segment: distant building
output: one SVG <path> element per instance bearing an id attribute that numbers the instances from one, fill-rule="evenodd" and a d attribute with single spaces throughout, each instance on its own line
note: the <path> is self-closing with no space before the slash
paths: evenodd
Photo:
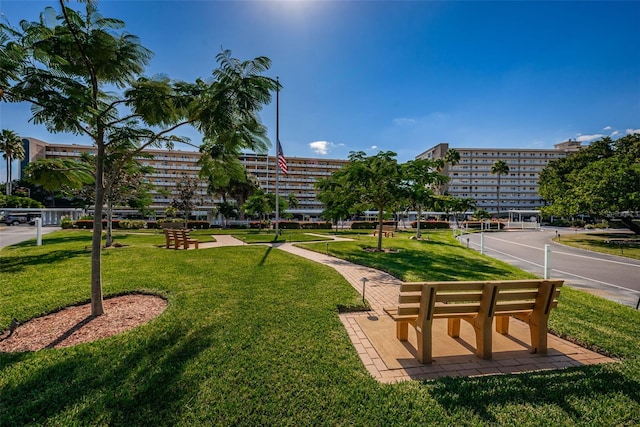
<path id="1" fill-rule="evenodd" d="M 456 197 L 475 199 L 478 209 L 484 209 L 491 213 L 497 213 L 498 207 L 498 176 L 491 173 L 491 168 L 496 161 L 503 160 L 509 167 L 509 174 L 501 176 L 501 185 L 499 190 L 500 200 L 499 206 L 501 214 L 509 210 L 529 210 L 538 209 L 543 205 L 543 201 L 538 194 L 540 173 L 550 161 L 564 157 L 569 153 L 579 150 L 582 144 L 578 141 L 570 140 L 556 145 L 554 149 L 526 149 L 464 148 L 453 147 L 460 155 L 460 162 L 453 166 L 447 165 L 443 172 L 450 180 L 445 187 L 445 191 L 449 194 Z M 447 151 L 450 147 L 448 143 L 441 143 L 416 156 L 417 159 L 434 159 L 444 158 Z"/>
<path id="2" fill-rule="evenodd" d="M 314 184 L 319 179 L 328 177 L 347 163 L 347 160 L 287 157 L 288 175 L 280 173 L 279 194 L 285 197 L 292 193 L 298 200 L 299 206 L 294 209 L 282 208 L 301 219 L 318 218 L 324 207 L 316 198 L 317 191 Z M 155 186 L 151 209 L 161 216 L 173 199 L 172 195 L 177 194 L 176 184 L 183 175 L 197 178 L 199 168 L 197 162 L 201 156 L 199 152 L 191 151 L 148 149 L 144 151 L 153 155 L 151 159 L 140 159 L 141 163 L 154 168 L 155 172 L 147 176 L 148 182 Z M 95 148 L 91 146 L 72 144 L 53 144 L 33 138 L 23 138 L 25 157 L 21 165 L 21 170 L 31 162 L 43 158 L 79 158 L 83 152 L 95 153 Z M 258 180 L 262 189 L 269 193 L 275 193 L 276 167 L 276 156 L 249 154 L 240 155 L 240 161 Z M 204 215 L 218 200 L 214 200 L 206 193 L 207 185 L 203 180 L 200 184 L 196 214 Z M 164 195 L 167 191 L 171 196 Z"/>

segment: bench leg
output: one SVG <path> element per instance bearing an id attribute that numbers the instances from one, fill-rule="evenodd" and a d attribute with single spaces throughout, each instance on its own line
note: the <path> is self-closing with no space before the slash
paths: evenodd
<path id="1" fill-rule="evenodd" d="M 509 320 L 510 316 L 496 316 L 496 332 L 501 333 L 499 334 L 507 335 L 509 331 Z"/>
<path id="2" fill-rule="evenodd" d="M 458 318 L 449 318 L 448 321 L 448 334 L 450 337 L 457 338 L 460 336 L 460 330 L 461 320 Z"/>
<path id="3" fill-rule="evenodd" d="M 492 317 L 487 318 L 483 317 L 484 318 L 477 318 L 474 322 L 474 328 L 476 336 L 476 342 L 477 356 L 488 361 L 492 358 Z"/>
<path id="4" fill-rule="evenodd" d="M 397 339 L 401 341 L 407 341 L 408 339 L 408 321 L 396 321 L 396 329 Z"/>
<path id="5" fill-rule="evenodd" d="M 547 342 L 548 320 L 547 316 L 537 316 L 533 315 L 528 316 L 527 323 L 529 324 L 531 340 L 531 346 L 530 353 L 547 354 Z"/>
<path id="6" fill-rule="evenodd" d="M 417 344 L 417 351 L 418 361 L 424 364 L 428 364 L 432 363 L 432 324 L 429 324 L 428 327 L 421 327 L 416 324 Z"/>

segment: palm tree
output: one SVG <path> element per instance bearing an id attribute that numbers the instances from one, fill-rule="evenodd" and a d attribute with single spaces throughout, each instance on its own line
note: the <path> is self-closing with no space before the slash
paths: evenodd
<path id="1" fill-rule="evenodd" d="M 23 160 L 25 156 L 25 152 L 21 138 L 12 131 L 11 130 L 3 129 L 0 135 L 0 152 L 2 152 L 5 159 L 7 168 L 6 183 L 6 195 L 12 195 L 12 165 L 14 160 Z"/>
<path id="2" fill-rule="evenodd" d="M 434 164 L 437 172 L 442 173 L 445 169 L 447 165 L 454 166 L 459 163 L 461 158 L 460 154 L 457 150 L 453 149 L 448 149 L 444 156 L 444 157 L 436 159 Z M 438 195 L 442 195 L 444 192 L 444 184 L 447 182 L 440 182 L 435 186 L 435 190 Z"/>
<path id="3" fill-rule="evenodd" d="M 457 165 L 460 161 L 461 157 L 459 152 L 457 150 L 453 149 L 448 149 L 446 153 L 445 154 L 445 162 L 450 165 L 453 166 Z"/>
<path id="4" fill-rule="evenodd" d="M 497 195 L 497 214 L 501 213 L 500 212 L 500 194 L 501 180 L 501 176 L 509 173 L 510 169 L 506 162 L 502 160 L 498 160 L 493 164 L 491 169 L 491 173 L 498 176 Z"/>

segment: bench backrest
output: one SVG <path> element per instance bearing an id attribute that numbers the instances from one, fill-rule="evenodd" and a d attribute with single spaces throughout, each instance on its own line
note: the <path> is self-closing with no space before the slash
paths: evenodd
<path id="1" fill-rule="evenodd" d="M 400 290 L 398 311 L 398 315 L 407 315 L 424 316 L 429 319 L 436 317 L 484 315 L 490 317 L 497 315 L 517 314 L 535 311 L 540 311 L 547 315 L 550 309 L 557 306 L 560 289 L 564 280 L 550 279 L 528 279 L 526 280 L 447 282 L 429 282 L 403 283 Z M 426 310 L 425 314 L 419 311 Z"/>

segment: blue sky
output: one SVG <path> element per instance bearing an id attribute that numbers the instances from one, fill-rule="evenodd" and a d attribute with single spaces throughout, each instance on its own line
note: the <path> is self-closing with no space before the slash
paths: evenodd
<path id="1" fill-rule="evenodd" d="M 127 1 L 106 0 L 98 3 L 102 15 L 125 20 L 127 31 L 140 37 L 143 44 L 155 53 L 146 74 L 161 73 L 182 81 L 209 77 L 222 46 L 241 60 L 263 55 L 272 59 L 271 77 L 278 76 L 284 87 L 280 94 L 280 137 L 286 156 L 346 158 L 350 151 L 362 150 L 372 154 L 380 150 L 394 150 L 402 162 L 443 141 L 454 147 L 481 147 L 552 148 L 554 144 L 573 138 L 587 142 L 601 136 L 619 137 L 640 127 L 640 1 L 573 2 L 291 1 Z M 90 144 L 86 137 L 48 133 L 44 127 L 29 124 L 29 105 L 4 103 L 0 105 L 1 127 L 50 142 Z M 53 1 L 1 0 L 3 18 L 16 25 L 20 19 L 35 20 L 46 5 L 59 6 Z M 261 116 L 275 142 L 275 96 L 274 103 L 263 110 Z M 198 143 L 202 138 L 191 129 L 179 132 Z"/>

